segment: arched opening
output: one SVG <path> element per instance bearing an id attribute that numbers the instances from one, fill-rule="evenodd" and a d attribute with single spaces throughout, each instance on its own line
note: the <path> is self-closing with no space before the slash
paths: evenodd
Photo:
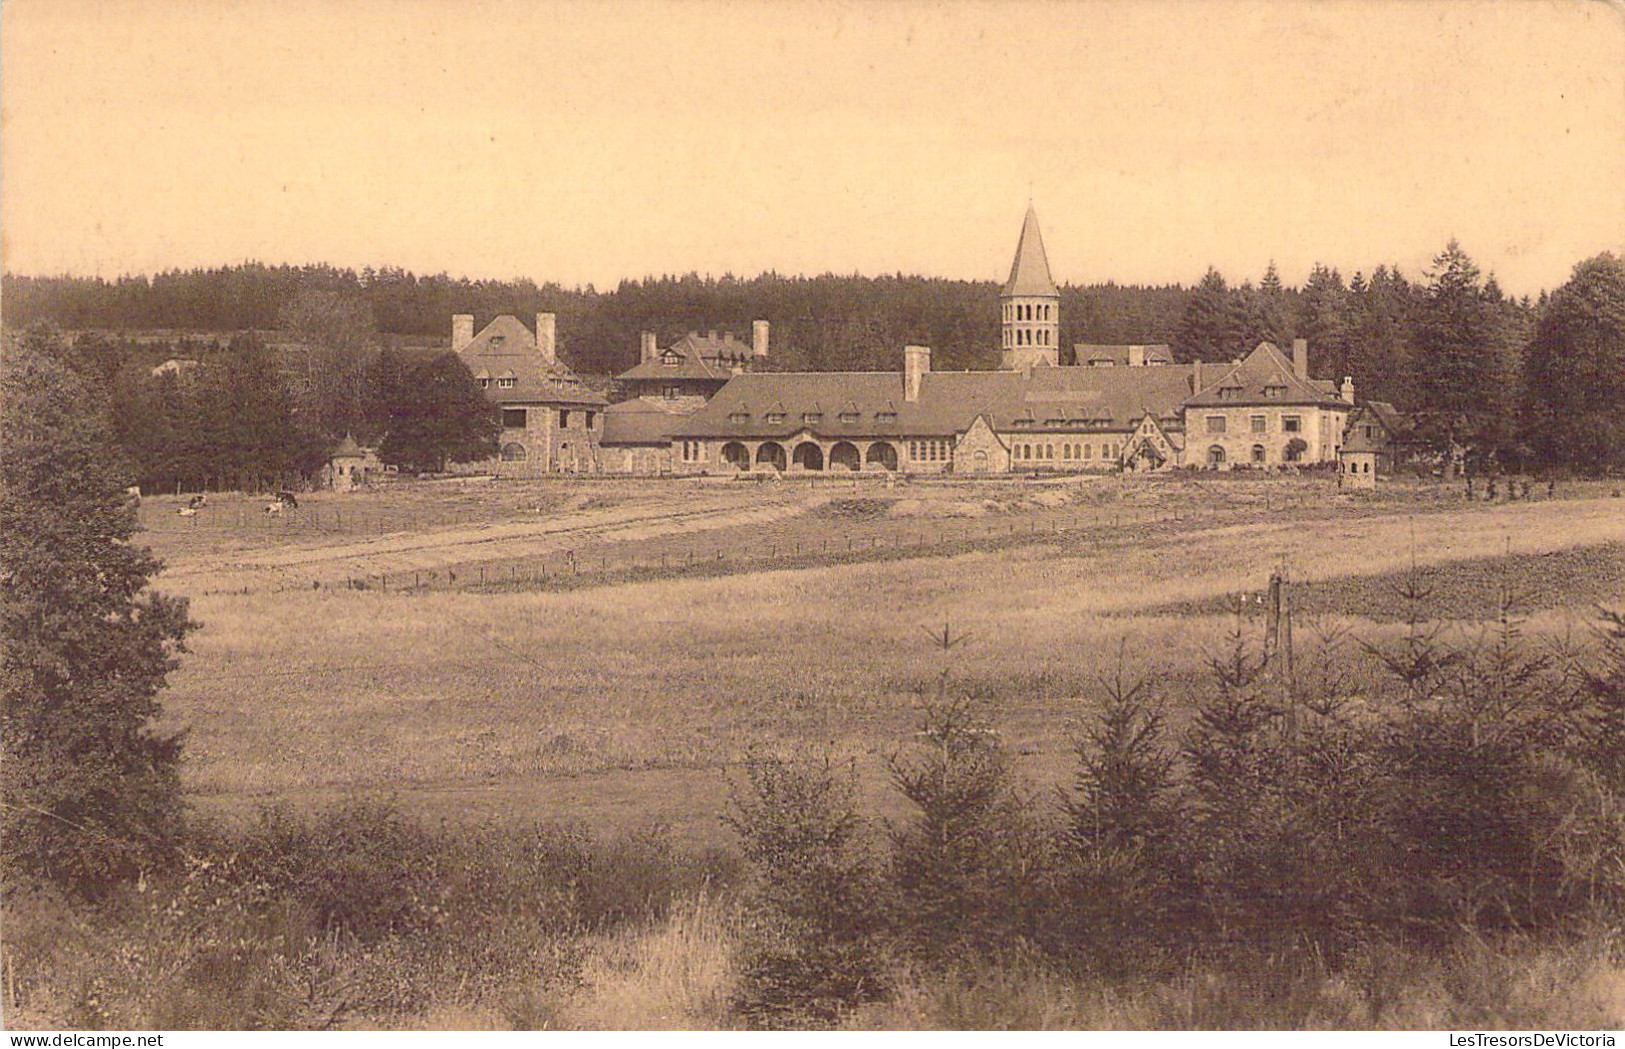
<path id="1" fill-rule="evenodd" d="M 728 442 L 721 450 L 721 458 L 725 464 L 737 470 L 749 469 L 751 464 L 750 452 L 745 445 L 739 442 Z"/>
<path id="2" fill-rule="evenodd" d="M 989 467 L 989 458 L 986 449 L 979 449 L 975 451 L 973 458 L 973 470 L 980 472 L 985 472 Z"/>
<path id="3" fill-rule="evenodd" d="M 870 466 L 880 466 L 889 471 L 896 471 L 898 464 L 898 457 L 896 449 L 889 442 L 879 441 L 870 445 L 866 454 L 866 464 Z"/>
<path id="4" fill-rule="evenodd" d="M 857 447 L 851 443 L 843 441 L 836 444 L 831 448 L 829 455 L 829 465 L 833 469 L 838 467 L 853 471 L 861 470 L 861 460 Z"/>
<path id="5" fill-rule="evenodd" d="M 521 461 L 527 459 L 527 451 L 523 444 L 516 442 L 509 442 L 501 446 L 501 461 Z"/>
<path id="6" fill-rule="evenodd" d="M 1226 460 L 1225 451 L 1223 447 L 1215 444 L 1208 449 L 1207 460 L 1208 465 L 1213 466 L 1223 465 Z"/>
<path id="7" fill-rule="evenodd" d="M 776 442 L 765 442 L 757 448 L 756 461 L 757 466 L 767 465 L 781 472 L 786 469 L 786 456 L 783 447 Z"/>
<path id="8" fill-rule="evenodd" d="M 806 441 L 798 445 L 794 450 L 792 457 L 792 462 L 803 469 L 814 471 L 822 471 L 824 466 L 824 458 L 822 450 L 816 443 Z"/>
<path id="9" fill-rule="evenodd" d="M 1259 444 L 1254 444 L 1251 449 L 1251 460 L 1253 464 L 1264 464 L 1266 461 L 1266 451 L 1263 445 Z"/>

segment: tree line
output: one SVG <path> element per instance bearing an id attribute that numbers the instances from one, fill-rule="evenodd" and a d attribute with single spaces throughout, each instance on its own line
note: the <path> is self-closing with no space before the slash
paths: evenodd
<path id="1" fill-rule="evenodd" d="M 313 445 L 352 433 L 361 441 L 383 440 L 403 360 L 421 360 L 429 348 L 445 346 L 453 313 L 473 313 L 479 326 L 499 314 L 557 313 L 560 357 L 598 383 L 637 362 L 639 331 L 653 330 L 665 345 L 687 331 L 728 330 L 744 335 L 757 318 L 771 322 L 770 368 L 813 371 L 894 369 L 902 344 L 930 344 L 938 369 L 995 368 L 999 335 L 997 284 L 904 276 L 730 277 L 669 276 L 624 282 L 609 292 L 516 281 L 467 281 L 406 271 L 248 265 L 111 280 L 4 276 L 10 322 L 50 321 L 69 329 L 181 331 L 172 341 L 142 344 L 106 335 L 80 335 L 81 354 L 110 381 L 138 365 L 149 371 L 165 354 L 199 359 L 275 349 L 285 390 L 274 392 L 263 359 L 221 365 L 272 414 L 278 399 L 294 401 L 300 419 L 276 456 L 244 459 L 304 471 L 314 459 Z M 1318 263 L 1302 287 L 1285 286 L 1272 263 L 1259 283 L 1231 284 L 1212 268 L 1194 288 L 1105 285 L 1061 288 L 1062 364 L 1074 343 L 1170 343 L 1179 361 L 1228 362 L 1262 341 L 1308 340 L 1311 374 L 1335 380 L 1351 375 L 1361 399 L 1388 401 L 1417 419 L 1417 437 L 1427 448 L 1492 468 L 1560 467 L 1590 472 L 1625 466 L 1625 268 L 1609 253 L 1579 263 L 1568 282 L 1551 294 L 1513 300 L 1453 241 L 1418 280 L 1389 265 L 1345 279 L 1339 270 Z M 125 428 L 128 449 L 209 445 L 201 406 L 186 438 Z M 124 390 L 134 419 L 157 419 L 178 394 L 160 389 Z M 269 332 L 201 349 L 184 332 Z M 144 474 L 197 475 L 198 468 L 160 469 L 138 455 Z M 239 468 L 228 458 L 200 472 L 227 478 Z M 124 376 L 124 387 L 163 386 L 155 383 Z"/>

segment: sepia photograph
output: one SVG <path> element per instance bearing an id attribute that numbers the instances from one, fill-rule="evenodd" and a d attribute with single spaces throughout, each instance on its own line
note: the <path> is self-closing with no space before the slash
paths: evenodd
<path id="1" fill-rule="evenodd" d="M 468 1032 L 1129 1032 L 1212 1045 L 1220 1031 L 1411 1032 L 1413 1045 L 1613 1047 L 1625 1023 L 1625 1 L 1563 0 L 0 0 L 0 1023 L 11 1046 L 201 1047 L 199 1032 L 279 1032 L 277 1042 Z"/>

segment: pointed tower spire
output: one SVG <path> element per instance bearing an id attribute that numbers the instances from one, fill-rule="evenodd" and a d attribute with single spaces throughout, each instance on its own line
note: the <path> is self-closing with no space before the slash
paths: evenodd
<path id="1" fill-rule="evenodd" d="M 1043 243 L 1035 208 L 1029 203 L 1009 277 L 1003 289 L 1003 296 L 1059 296 L 1059 291 L 1052 278 L 1046 252 Z"/>
<path id="2" fill-rule="evenodd" d="M 1009 276 L 1000 294 L 1002 332 L 1001 359 L 1004 369 L 1025 370 L 1037 364 L 1058 365 L 1059 337 L 1059 291 L 1052 278 L 1035 210 L 1030 201 Z"/>

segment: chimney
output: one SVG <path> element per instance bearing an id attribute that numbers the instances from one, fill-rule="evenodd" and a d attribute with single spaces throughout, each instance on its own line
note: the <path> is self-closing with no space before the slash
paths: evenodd
<path id="1" fill-rule="evenodd" d="M 1128 347 L 1128 358 L 1127 362 L 1130 367 L 1143 367 L 1145 364 L 1145 347 L 1140 345 L 1132 345 Z"/>
<path id="2" fill-rule="evenodd" d="M 655 333 L 643 330 L 640 334 L 640 363 L 646 363 L 654 359 L 658 353 Z"/>
<path id="3" fill-rule="evenodd" d="M 536 342 L 538 352 L 543 359 L 550 363 L 556 360 L 556 319 L 554 313 L 538 313 L 536 317 Z"/>
<path id="4" fill-rule="evenodd" d="M 910 403 L 917 402 L 921 383 L 922 376 L 930 371 L 930 361 L 931 351 L 929 347 L 919 346 L 906 346 L 904 352 L 905 400 Z"/>
<path id="5" fill-rule="evenodd" d="M 717 329 L 711 329 L 708 334 L 708 338 L 710 342 L 714 343 L 718 340 L 719 334 Z"/>
<path id="6" fill-rule="evenodd" d="M 753 324 L 753 356 L 759 360 L 767 358 L 769 350 L 769 322 L 765 320 L 755 320 Z"/>
<path id="7" fill-rule="evenodd" d="M 1192 361 L 1192 395 L 1199 394 L 1202 389 L 1202 362 L 1199 358 Z"/>
<path id="8" fill-rule="evenodd" d="M 451 348 L 452 352 L 459 352 L 473 340 L 473 315 L 465 314 L 452 315 Z"/>
<path id="9" fill-rule="evenodd" d="M 1342 381 L 1340 392 L 1341 399 L 1346 403 L 1350 405 L 1355 404 L 1354 384 L 1351 376 L 1345 376 Z"/>
<path id="10" fill-rule="evenodd" d="M 1293 343 L 1293 369 L 1298 378 L 1302 380 L 1308 380 L 1308 361 L 1307 340 L 1303 338 L 1294 338 Z"/>

